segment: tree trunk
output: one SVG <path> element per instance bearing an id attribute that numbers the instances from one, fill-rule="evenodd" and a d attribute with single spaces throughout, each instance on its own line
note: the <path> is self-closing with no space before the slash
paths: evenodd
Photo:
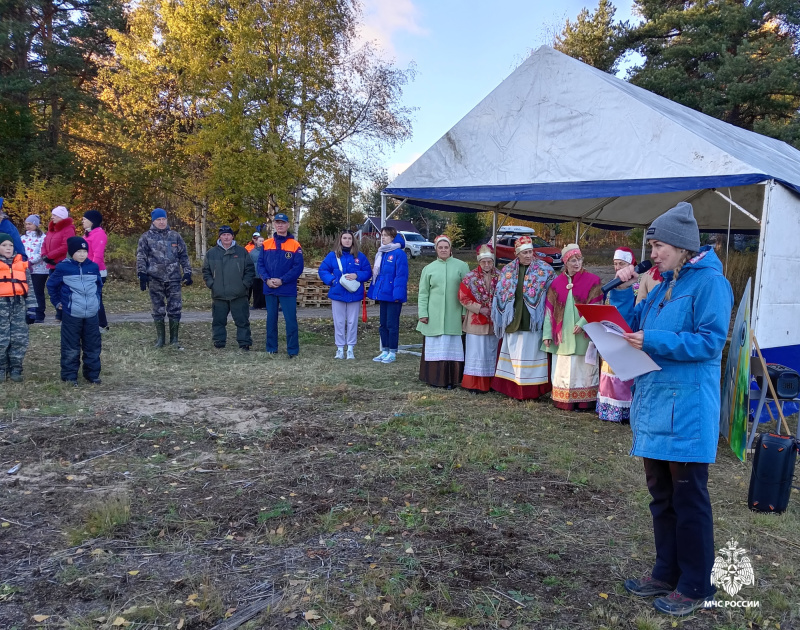
<path id="1" fill-rule="evenodd" d="M 195 203 L 193 215 L 194 223 L 195 256 L 199 259 L 202 248 L 201 220 L 200 219 L 201 213 L 199 204 Z"/>
<path id="2" fill-rule="evenodd" d="M 204 259 L 207 252 L 208 236 L 207 213 L 208 215 L 208 199 L 206 198 L 201 202 L 200 217 L 201 247 L 200 251 L 198 252 L 200 260 Z"/>

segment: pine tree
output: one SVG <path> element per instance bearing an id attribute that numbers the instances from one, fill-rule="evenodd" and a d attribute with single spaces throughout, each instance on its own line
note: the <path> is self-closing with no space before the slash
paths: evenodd
<path id="1" fill-rule="evenodd" d="M 610 73 L 615 73 L 618 62 L 618 54 L 615 48 L 615 43 L 619 33 L 619 26 L 614 24 L 615 6 L 608 0 L 599 0 L 598 6 L 594 13 L 590 13 L 586 8 L 582 9 L 575 22 L 567 20 L 561 34 L 556 37 L 554 47 L 558 50 L 591 66 Z"/>

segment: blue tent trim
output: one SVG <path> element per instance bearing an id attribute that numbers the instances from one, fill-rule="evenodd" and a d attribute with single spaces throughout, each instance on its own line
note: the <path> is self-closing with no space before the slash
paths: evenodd
<path id="1" fill-rule="evenodd" d="M 521 201 L 561 200 L 657 194 L 710 188 L 744 186 L 759 183 L 773 178 L 762 173 L 736 175 L 678 178 L 661 178 L 629 180 L 562 182 L 493 186 L 438 187 L 422 188 L 402 188 L 386 187 L 385 193 L 393 196 L 427 200 L 493 203 Z M 800 189 L 792 184 L 781 182 L 799 193 Z"/>

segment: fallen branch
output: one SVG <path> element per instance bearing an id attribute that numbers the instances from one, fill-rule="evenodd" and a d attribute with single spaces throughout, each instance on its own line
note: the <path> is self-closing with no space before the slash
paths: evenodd
<path id="1" fill-rule="evenodd" d="M 527 608 L 527 606 L 521 602 L 500 591 L 489 586 L 485 586 L 484 588 L 487 588 L 497 594 L 508 599 L 523 608 Z"/>
<path id="2" fill-rule="evenodd" d="M 282 591 L 254 603 L 235 614 L 223 622 L 214 626 L 211 630 L 234 630 L 242 625 L 270 606 L 279 602 L 283 596 Z"/>
<path id="3" fill-rule="evenodd" d="M 109 455 L 116 452 L 124 449 L 130 446 L 140 437 L 136 436 L 132 441 L 124 445 L 119 447 L 87 459 L 72 465 L 76 467 L 82 466 L 89 462 Z"/>

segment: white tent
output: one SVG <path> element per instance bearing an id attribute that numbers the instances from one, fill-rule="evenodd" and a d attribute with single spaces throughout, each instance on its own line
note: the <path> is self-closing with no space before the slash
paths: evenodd
<path id="1" fill-rule="evenodd" d="M 492 211 L 519 217 L 568 220 L 604 227 L 643 227 L 679 201 L 691 201 L 701 230 L 728 230 L 761 234 L 752 323 L 763 347 L 782 347 L 800 344 L 800 260 L 795 244 L 800 236 L 800 152 L 785 143 L 730 125 L 653 94 L 543 45 L 393 182 L 383 193 L 428 208 L 449 211 Z"/>

